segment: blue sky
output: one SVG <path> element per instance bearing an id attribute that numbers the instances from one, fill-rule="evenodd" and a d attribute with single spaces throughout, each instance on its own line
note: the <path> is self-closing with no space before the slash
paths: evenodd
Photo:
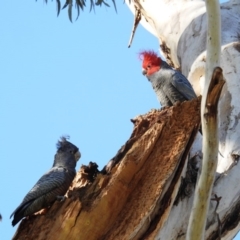
<path id="1" fill-rule="evenodd" d="M 131 49 L 127 48 L 133 22 L 133 15 L 122 2 L 117 2 L 118 14 L 115 13 L 114 8 L 97 8 L 95 13 L 86 9 L 80 16 L 78 21 L 71 23 L 68 19 L 67 10 L 63 10 L 57 19 L 55 2 L 50 1 L 47 5 L 41 1 L 30 1 L 2 2 L 0 10 L 1 30 L 0 46 L 1 66 L 0 76 L 1 82 L 0 94 L 1 124 L 1 149 L 0 154 L 2 169 L 0 176 L 0 191 L 3 195 L 0 199 L 0 211 L 4 219 L 0 224 L 0 240 L 10 240 L 18 227 L 11 227 L 10 215 L 20 203 L 25 195 L 42 175 L 51 167 L 56 149 L 55 145 L 60 136 L 66 134 L 70 135 L 70 141 L 79 147 L 82 155 L 76 169 L 90 161 L 96 162 L 100 169 L 112 158 L 129 137 L 133 126 L 130 119 L 140 114 L 144 114 L 153 108 L 159 108 L 159 104 L 149 83 L 141 73 L 141 65 L 137 55 L 140 50 L 147 49 L 159 50 L 158 40 L 140 26 L 137 30 Z"/>

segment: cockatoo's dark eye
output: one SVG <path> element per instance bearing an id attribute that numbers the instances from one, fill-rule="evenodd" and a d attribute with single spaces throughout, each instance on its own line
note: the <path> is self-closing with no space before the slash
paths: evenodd
<path id="1" fill-rule="evenodd" d="M 151 67 L 151 65 L 149 65 L 148 64 L 147 69 L 150 69 Z"/>

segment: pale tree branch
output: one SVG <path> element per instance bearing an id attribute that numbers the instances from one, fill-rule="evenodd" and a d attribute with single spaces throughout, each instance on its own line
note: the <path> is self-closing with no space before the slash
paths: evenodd
<path id="1" fill-rule="evenodd" d="M 220 20 L 220 8 L 218 0 L 206 0 L 207 20 L 208 27 L 207 38 L 207 56 L 205 72 L 205 78 L 203 94 L 201 106 L 201 118 L 203 134 L 203 157 L 202 170 L 196 187 L 193 206 L 190 217 L 187 233 L 187 240 L 200 240 L 204 239 L 206 222 L 207 218 L 211 194 L 217 166 L 218 154 L 218 123 L 217 110 L 220 94 L 225 81 L 223 80 L 222 69 L 219 67 L 220 63 L 220 55 L 221 37 L 220 33 L 221 27 Z"/>

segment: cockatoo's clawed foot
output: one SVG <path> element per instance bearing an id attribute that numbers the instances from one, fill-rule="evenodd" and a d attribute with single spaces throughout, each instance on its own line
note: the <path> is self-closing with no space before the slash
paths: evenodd
<path id="1" fill-rule="evenodd" d="M 57 201 L 62 202 L 67 198 L 64 196 L 57 196 L 56 199 L 57 197 Z"/>
<path id="2" fill-rule="evenodd" d="M 41 210 L 40 213 L 41 215 L 45 215 L 48 211 L 48 208 L 45 208 Z"/>

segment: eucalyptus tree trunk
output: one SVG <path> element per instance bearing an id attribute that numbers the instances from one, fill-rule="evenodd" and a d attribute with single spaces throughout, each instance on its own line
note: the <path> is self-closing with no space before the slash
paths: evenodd
<path id="1" fill-rule="evenodd" d="M 240 167 L 238 163 L 240 152 L 240 126 L 239 122 L 240 110 L 239 98 L 240 90 L 240 12 L 240 0 L 233 0 L 222 5 L 220 10 L 221 18 L 221 48 L 220 65 L 223 70 L 223 74 L 226 80 L 220 99 L 218 109 L 218 133 L 219 137 L 218 146 L 217 168 L 207 220 L 205 239 L 216 239 L 221 236 L 221 239 L 230 239 L 238 232 L 240 228 L 238 215 L 240 202 L 239 195 L 240 191 L 239 182 L 240 178 L 239 173 Z M 208 84 L 205 86 L 205 79 L 207 36 L 207 19 L 205 1 L 167 0 L 134 0 L 129 6 L 132 12 L 141 11 L 141 24 L 159 39 L 161 53 L 164 55 L 169 64 L 182 71 L 184 75 L 188 77 L 198 95 L 202 94 L 208 90 Z M 189 221 L 189 217 L 192 206 L 193 196 L 193 191 L 186 198 L 181 200 L 178 205 L 173 207 L 165 224 L 158 232 L 157 239 L 186 239 L 186 231 Z M 200 156 L 201 146 L 202 141 L 200 136 L 195 143 L 198 148 L 196 154 Z M 210 81 L 212 71 L 208 76 L 206 82 Z M 190 154 L 194 155 L 194 151 Z"/>

